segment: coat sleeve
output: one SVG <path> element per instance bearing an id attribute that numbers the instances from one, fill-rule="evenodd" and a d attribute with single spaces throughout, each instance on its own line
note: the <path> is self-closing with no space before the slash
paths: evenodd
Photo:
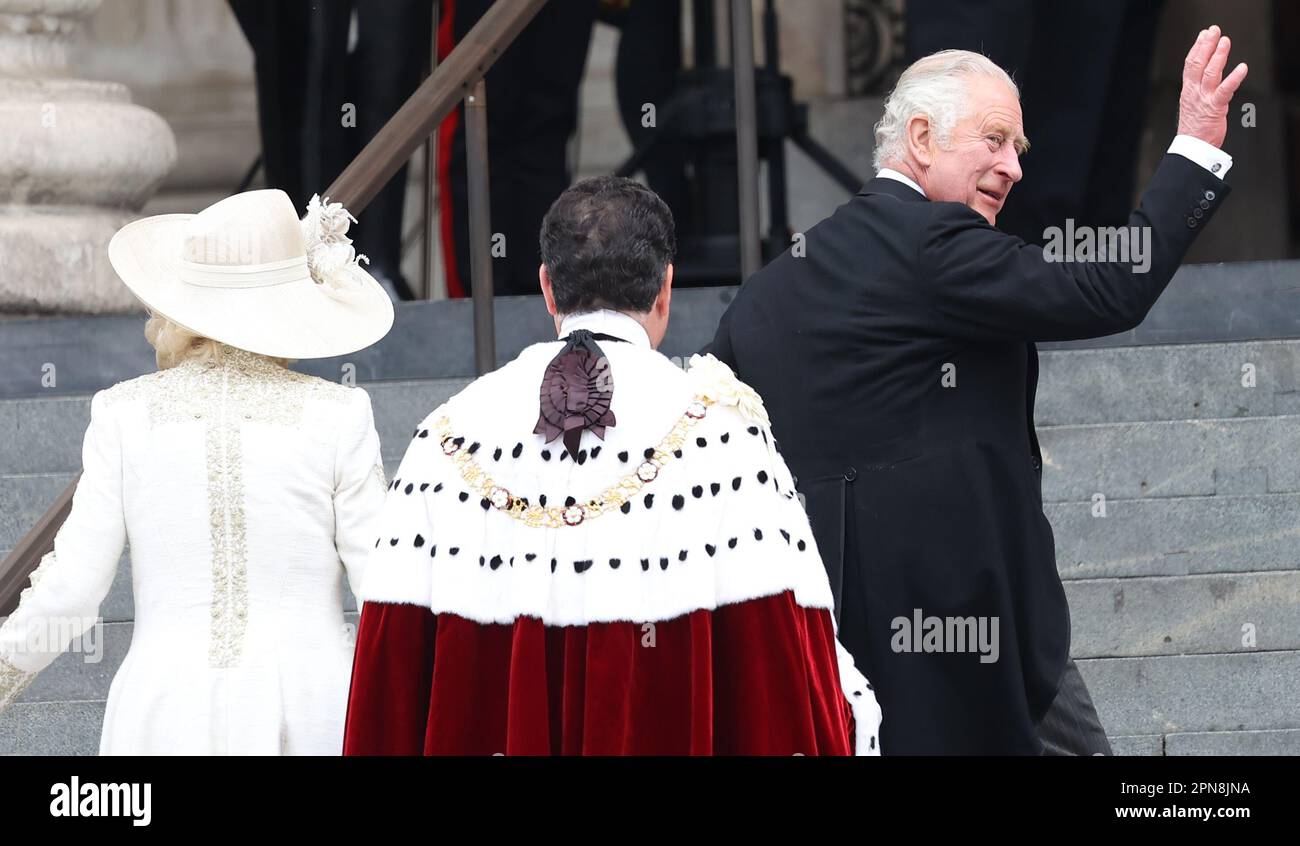
<path id="1" fill-rule="evenodd" d="M 1103 336 L 1137 327 L 1168 284 L 1193 241 L 1225 199 L 1230 188 L 1215 175 L 1181 155 L 1167 153 L 1127 223 L 1127 234 L 1139 233 L 1137 242 L 1130 238 L 1128 260 L 1062 261 L 1065 252 L 1074 253 L 1073 243 L 1061 251 L 1046 250 L 996 230 L 974 211 L 958 203 L 931 203 L 930 216 L 918 244 L 919 285 L 926 291 L 924 321 L 940 335 L 981 341 L 998 340 L 1056 341 Z M 1134 254 L 1134 244 L 1144 245 L 1145 254 Z"/>
<path id="2" fill-rule="evenodd" d="M 376 523 L 384 501 L 386 485 L 379 438 L 376 432 L 370 398 L 362 388 L 352 390 L 350 415 L 342 430 L 335 460 L 335 485 L 334 502 L 336 547 L 353 593 L 359 603 L 366 564 L 372 550 L 377 529 Z"/>
<path id="3" fill-rule="evenodd" d="M 83 442 L 83 469 L 68 517 L 56 535 L 53 551 L 45 556 L 31 576 L 29 587 L 23 591 L 18 607 L 0 628 L 0 711 L 4 710 L 23 690 L 77 638 L 97 623 L 99 607 L 111 588 L 127 538 L 122 497 L 122 462 L 118 429 L 103 391 L 92 397 L 91 420 Z"/>

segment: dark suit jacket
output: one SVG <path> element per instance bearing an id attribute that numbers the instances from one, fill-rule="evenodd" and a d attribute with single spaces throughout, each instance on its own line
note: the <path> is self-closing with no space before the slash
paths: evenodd
<path id="1" fill-rule="evenodd" d="M 1041 457 L 1032 422 L 1038 363 L 1034 341 L 1078 339 L 1115 333 L 1138 325 L 1172 277 L 1187 249 L 1229 191 L 1219 178 L 1181 155 L 1165 156 L 1128 224 L 1150 229 L 1150 268 L 1144 274 L 1121 262 L 1063 263 L 1046 261 L 1043 251 L 999 231 L 962 204 L 933 202 L 898 181 L 878 178 L 806 234 L 806 256 L 785 253 L 747 280 L 725 314 L 710 349 L 763 395 L 783 452 L 799 483 L 836 596 L 842 640 L 873 683 L 884 714 L 881 742 L 884 753 L 1039 753 L 1034 729 L 1055 696 L 1070 646 L 1069 612 L 1055 562 L 1053 533 L 1041 509 Z M 997 660 L 983 661 L 955 638 L 970 617 L 983 620 L 990 643 L 997 620 Z M 912 625 L 917 615 L 953 619 L 940 641 L 923 639 L 934 624 Z"/>

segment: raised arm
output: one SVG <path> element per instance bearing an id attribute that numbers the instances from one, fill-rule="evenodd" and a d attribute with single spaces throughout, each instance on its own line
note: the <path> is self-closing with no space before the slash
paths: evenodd
<path id="1" fill-rule="evenodd" d="M 1062 220 L 1046 251 L 999 232 L 974 211 L 956 203 L 935 203 L 918 243 L 920 280 L 930 294 L 928 311 L 945 335 L 975 339 L 1065 340 L 1103 335 L 1130 329 L 1140 323 L 1173 276 L 1194 239 L 1213 216 L 1230 190 L 1222 180 L 1232 162 L 1220 149 L 1226 135 L 1228 108 L 1248 69 L 1242 63 L 1223 79 L 1231 42 L 1213 27 L 1201 33 L 1185 60 L 1178 134 L 1122 231 L 1090 231 L 1094 250 L 1088 261 L 1065 261 L 1076 252 L 1072 226 Z M 1127 245 L 1119 256 L 1111 249 L 1103 259 L 1097 247 Z"/>

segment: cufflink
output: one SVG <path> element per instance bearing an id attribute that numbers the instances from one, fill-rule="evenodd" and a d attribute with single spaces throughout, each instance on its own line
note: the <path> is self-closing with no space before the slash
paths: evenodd
<path id="1" fill-rule="evenodd" d="M 1215 162 L 1211 168 L 1211 172 L 1217 174 L 1222 168 L 1222 164 Z"/>

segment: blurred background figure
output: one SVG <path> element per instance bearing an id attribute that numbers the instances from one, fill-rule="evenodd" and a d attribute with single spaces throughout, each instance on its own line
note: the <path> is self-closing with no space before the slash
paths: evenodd
<path id="1" fill-rule="evenodd" d="M 666 104 L 674 93 L 683 63 L 681 21 L 682 4 L 677 2 L 664 3 L 651 0 L 602 0 L 600 20 L 620 29 L 614 72 L 618 111 L 622 125 L 633 147 L 640 147 L 655 133 L 655 127 L 644 126 L 645 104 Z M 668 138 L 660 140 L 647 155 L 642 167 L 646 182 L 662 198 L 672 211 L 678 232 L 692 231 L 692 208 L 686 161 L 689 153 L 680 142 Z"/>
<path id="2" fill-rule="evenodd" d="M 569 0 L 547 3 L 486 74 L 491 230 L 505 236 L 505 256 L 493 255 L 494 290 L 497 295 L 538 294 L 538 234 L 544 213 L 571 181 L 567 147 L 578 126 L 579 92 L 597 8 L 597 0 Z M 469 291 L 468 243 L 469 239 L 467 173 L 463 105 L 440 126 L 437 157 L 441 190 L 443 256 L 449 296 L 465 296 Z M 443 0 L 437 47 L 441 62 L 492 4 L 492 0 Z"/>
<path id="3" fill-rule="evenodd" d="M 1165 0 L 1097 0 L 1085 3 L 1065 3 L 1048 0 L 909 0 L 907 7 L 906 63 L 949 47 L 983 53 L 1010 73 L 1021 89 L 1026 133 L 1034 148 L 1021 162 L 1025 178 L 1010 195 L 997 226 L 1032 243 L 1043 243 L 1043 230 L 1073 217 L 1077 225 L 1120 226 L 1127 220 L 1134 192 L 1141 136 L 1145 124 L 1151 60 Z"/>
<path id="4" fill-rule="evenodd" d="M 432 3 L 427 0 L 386 0 L 364 3 L 353 0 L 228 0 L 254 53 L 263 165 L 267 187 L 282 188 L 301 209 L 313 193 L 324 191 L 420 84 L 430 53 Z M 404 166 L 366 208 L 366 223 L 355 228 L 356 249 L 370 258 L 369 270 L 395 299 L 411 299 L 411 288 L 400 272 L 403 209 L 407 170 Z"/>

